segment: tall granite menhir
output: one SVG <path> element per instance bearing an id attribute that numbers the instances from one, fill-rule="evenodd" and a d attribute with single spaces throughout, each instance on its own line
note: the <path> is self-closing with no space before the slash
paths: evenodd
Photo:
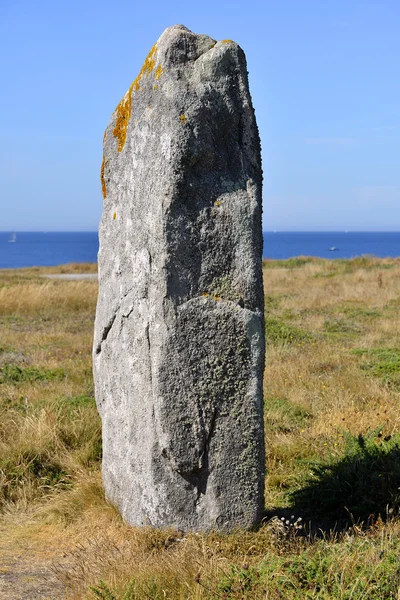
<path id="1" fill-rule="evenodd" d="M 99 295 L 95 325 L 94 366 L 96 397 L 103 424 L 103 475 L 107 498 L 119 508 L 126 521 L 135 525 L 171 526 L 185 531 L 252 527 L 259 521 L 263 510 L 264 466 L 262 387 L 264 357 L 261 204 L 262 179 L 259 138 L 248 87 L 245 54 L 232 40 L 217 41 L 178 25 L 167 29 L 150 51 L 141 70 L 113 114 L 104 136 L 104 157 L 101 174 L 104 208 L 100 226 Z"/>

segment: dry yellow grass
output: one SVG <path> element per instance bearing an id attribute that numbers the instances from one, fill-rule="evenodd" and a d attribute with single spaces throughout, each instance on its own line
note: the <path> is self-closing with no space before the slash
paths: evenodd
<path id="1" fill-rule="evenodd" d="M 99 463 L 100 423 L 94 404 L 91 365 L 92 332 L 97 288 L 95 281 L 47 281 L 40 276 L 49 272 L 95 272 L 95 267 L 80 266 L 0 272 L 0 474 L 2 514 L 0 528 L 9 557 L 18 552 L 25 567 L 39 557 L 48 565 L 51 555 L 55 575 L 63 590 L 54 587 L 54 597 L 76 599 L 217 599 L 339 598 L 357 600 L 398 598 L 400 586 L 398 558 L 400 547 L 399 499 L 394 496 L 390 480 L 398 482 L 400 398 L 400 320 L 400 259 L 357 259 L 353 261 L 301 260 L 268 262 L 265 266 L 267 353 L 264 390 L 267 462 L 266 501 L 267 519 L 258 532 L 238 532 L 230 536 L 214 534 L 181 536 L 178 532 L 131 528 L 122 522 L 117 512 L 104 499 Z M 341 480 L 354 476 L 351 485 L 362 485 L 357 474 L 382 495 L 379 499 L 349 496 L 341 487 Z M 339 509 L 352 502 L 357 527 L 346 524 Z M 292 525 L 297 518 L 312 522 L 310 533 L 304 535 Z M 374 487 L 372 459 L 382 473 L 382 487 Z M 329 470 L 326 480 L 318 479 L 313 470 L 315 463 Z M 19 590 L 34 598 L 32 583 L 19 581 Z M 342 534 L 328 534 L 335 521 L 343 528 Z M 313 525 L 326 533 L 318 539 L 312 532 Z M 33 577 L 39 585 L 42 571 L 33 569 Z M 329 506 L 329 494 L 338 500 L 334 508 Z M 356 444 L 358 454 L 353 456 L 349 443 Z M 314 494 L 327 512 L 320 511 Z"/>
<path id="2" fill-rule="evenodd" d="M 6 315 L 11 313 L 15 315 L 28 315 L 40 312 L 45 316 L 49 311 L 62 313 L 65 311 L 72 311 L 81 312 L 81 310 L 93 310 L 93 301 L 96 282 L 86 281 L 73 281 L 69 282 L 52 280 L 43 280 L 43 283 L 33 282 L 20 283 L 18 286 L 5 286 L 0 289 L 0 315 Z"/>

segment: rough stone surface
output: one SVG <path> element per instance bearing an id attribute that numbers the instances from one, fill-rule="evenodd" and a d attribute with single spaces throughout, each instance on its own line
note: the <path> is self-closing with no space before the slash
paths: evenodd
<path id="1" fill-rule="evenodd" d="M 167 29 L 152 48 L 140 72 L 112 116 L 104 137 L 104 157 L 101 174 L 104 208 L 100 226 L 99 289 L 93 353 L 96 397 L 103 424 L 103 474 L 107 498 L 118 506 L 127 522 L 137 525 L 171 526 L 184 530 L 231 529 L 256 525 L 263 512 L 264 464 L 262 386 L 264 360 L 261 205 L 262 179 L 259 138 L 248 87 L 245 55 L 237 44 L 229 40 L 217 42 L 206 35 L 197 35 L 180 25 Z"/>

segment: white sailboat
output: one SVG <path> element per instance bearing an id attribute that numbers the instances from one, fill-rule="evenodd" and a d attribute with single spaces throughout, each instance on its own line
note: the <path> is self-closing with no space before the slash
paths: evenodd
<path id="1" fill-rule="evenodd" d="M 15 243 L 16 241 L 16 234 L 14 231 L 11 237 L 8 241 L 10 243 Z"/>

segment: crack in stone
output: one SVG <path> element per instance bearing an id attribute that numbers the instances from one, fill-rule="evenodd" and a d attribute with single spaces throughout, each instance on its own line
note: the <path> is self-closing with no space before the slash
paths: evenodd
<path id="1" fill-rule="evenodd" d="M 145 328 L 145 334 L 148 346 L 149 358 L 149 375 L 151 388 L 153 391 L 153 374 L 152 370 L 151 353 L 151 346 L 149 330 L 149 324 L 147 324 Z"/>
<path id="2" fill-rule="evenodd" d="M 102 349 L 102 345 L 106 340 L 113 325 L 115 321 L 119 308 L 118 308 L 112 316 L 110 320 L 106 326 L 104 328 L 102 334 L 101 339 L 96 348 L 96 355 L 100 354 Z"/>
<path id="3" fill-rule="evenodd" d="M 129 309 L 127 313 L 122 314 L 122 318 L 126 319 L 130 316 L 134 309 L 134 308 L 133 304 Z"/>
<path id="4" fill-rule="evenodd" d="M 217 415 L 217 409 L 212 416 L 209 430 L 204 445 L 204 450 L 201 459 L 201 467 L 185 473 L 178 471 L 177 472 L 196 489 L 196 493 L 195 504 L 198 505 L 201 496 L 206 494 L 207 484 L 210 473 L 209 468 L 209 446 L 214 432 Z"/>
<path id="5" fill-rule="evenodd" d="M 95 354 L 98 355 L 100 354 L 102 349 L 102 345 L 106 340 L 119 312 L 121 308 L 122 301 L 132 292 L 134 288 L 132 287 L 127 291 L 125 292 L 121 299 L 121 301 L 108 323 L 104 328 L 102 334 L 100 342 L 96 346 Z M 121 317 L 128 318 L 134 309 L 133 304 L 132 306 L 127 314 L 123 314 Z"/>

